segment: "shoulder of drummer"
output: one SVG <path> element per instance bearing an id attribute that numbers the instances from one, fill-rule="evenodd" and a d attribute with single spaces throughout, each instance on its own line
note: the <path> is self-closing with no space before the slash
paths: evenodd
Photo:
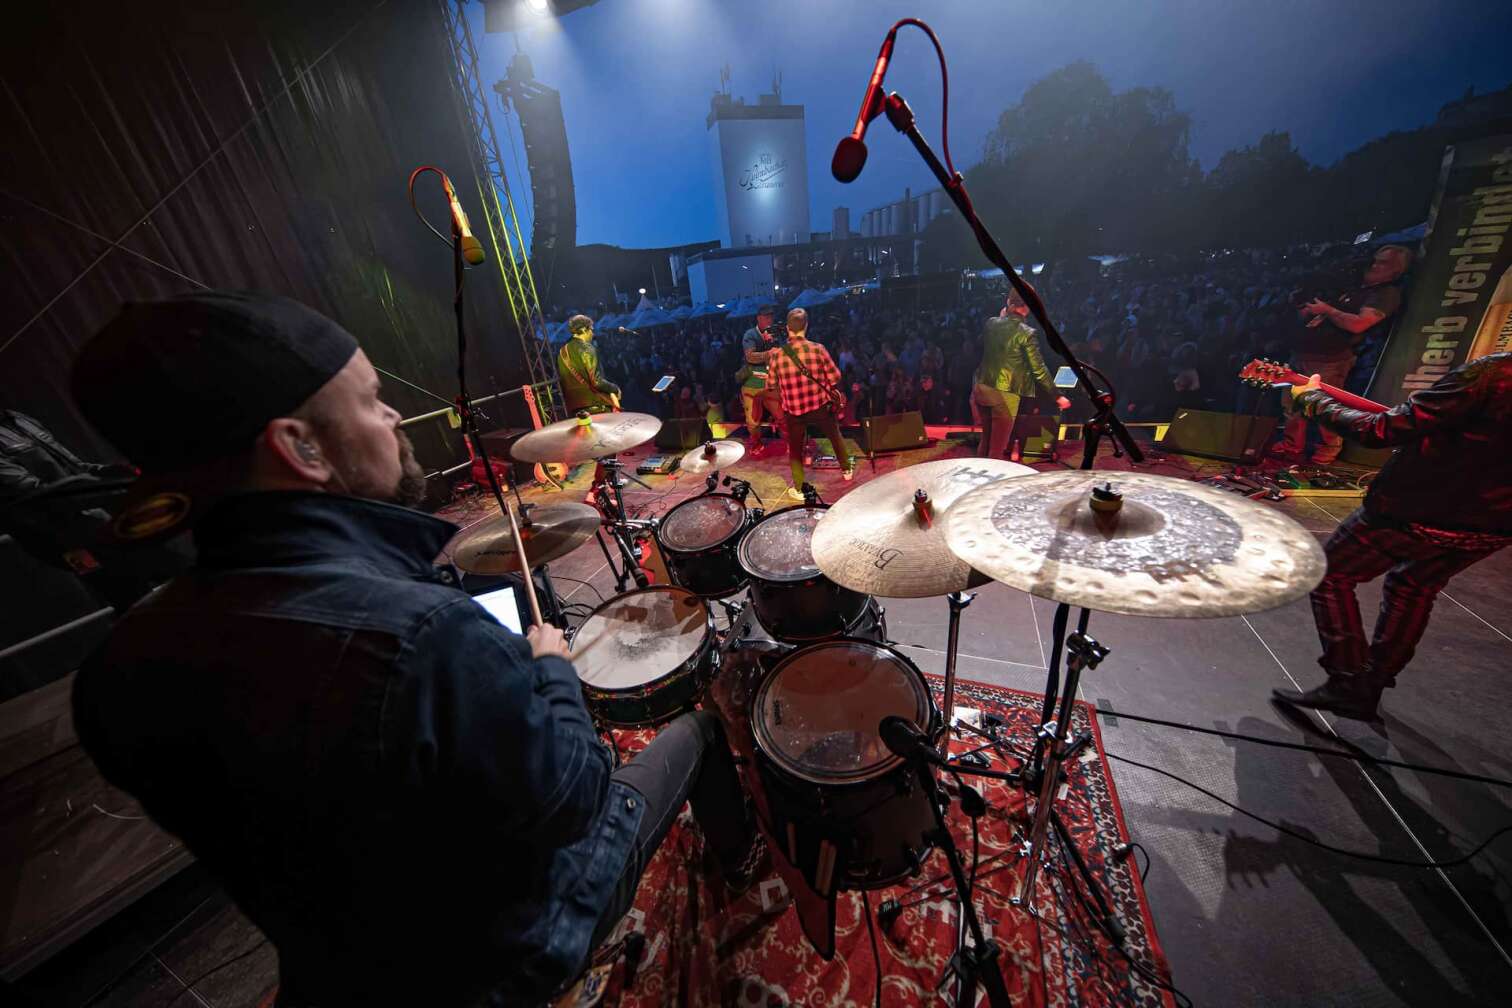
<path id="1" fill-rule="evenodd" d="M 384 697 L 383 757 L 404 763 L 411 774 L 466 788 L 480 798 L 484 816 L 497 816 L 499 828 L 528 827 L 547 842 L 565 843 L 584 835 L 606 798 L 610 765 L 582 699 L 580 683 L 570 660 L 555 654 L 534 657 L 527 639 L 504 628 L 469 597 L 460 597 L 429 613 L 408 645 Z"/>

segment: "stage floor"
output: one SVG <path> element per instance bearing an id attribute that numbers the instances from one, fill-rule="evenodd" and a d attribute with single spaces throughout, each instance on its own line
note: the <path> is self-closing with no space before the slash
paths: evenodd
<path id="1" fill-rule="evenodd" d="M 1400 859 L 1456 857 L 1511 820 L 1508 791 L 1419 773 L 1362 769 L 1355 763 L 1102 716 L 1101 731 L 1129 832 L 1151 855 L 1146 887 L 1156 930 L 1178 986 L 1199 1005 L 1503 1005 L 1512 989 L 1511 838 L 1469 864 L 1441 871 L 1398 867 L 1334 855 L 1260 824 L 1173 780 L 1117 760 L 1121 756 L 1170 771 L 1290 829 L 1337 846 Z M 1383 703 L 1386 724 L 1378 729 L 1347 720 L 1311 717 L 1305 729 L 1267 702 L 1271 687 L 1315 684 L 1317 644 L 1307 600 L 1254 616 L 1203 621 L 1169 621 L 1095 615 L 1090 630 L 1112 654 L 1083 680 L 1083 697 L 1098 707 L 1282 740 L 1327 743 L 1334 734 L 1374 755 L 1512 778 L 1505 726 L 1512 690 L 1512 553 L 1509 549 L 1456 576 L 1441 597 L 1418 655 Z M 183 874 L 23 981 L 20 991 L 48 1005 L 159 1005 L 193 989 L 193 1004 L 255 1006 L 277 977 L 275 954 L 195 868 Z M 960 675 L 983 683 L 1041 692 L 1053 605 L 998 585 L 988 585 L 963 614 Z M 885 600 L 890 636 L 926 673 L 942 673 L 946 607 L 943 599 Z M 598 546 L 590 543 L 550 566 L 565 600 L 594 604 L 615 589 Z M 702 477 L 645 477 L 652 489 L 626 488 L 627 505 L 654 515 L 705 489 Z M 1275 505 L 1323 540 L 1355 504 L 1349 498 L 1295 498 Z M 788 478 L 786 461 L 777 452 L 733 467 L 775 509 Z M 877 472 L 964 451 L 943 444 L 877 459 Z M 533 500 L 581 500 L 592 468 L 584 466 L 567 492 L 529 492 Z M 851 487 L 833 470 L 813 474 L 822 497 L 832 502 Z M 493 506 L 476 498 L 446 511 L 462 524 L 483 517 Z M 1148 470 L 1175 476 L 1224 466 L 1173 459 Z M 1367 619 L 1379 602 L 1379 583 L 1360 592 Z M 871 476 L 863 459 L 856 481 Z M 627 455 L 631 466 L 651 452 Z M 1125 465 L 1106 457 L 1098 468 Z"/>

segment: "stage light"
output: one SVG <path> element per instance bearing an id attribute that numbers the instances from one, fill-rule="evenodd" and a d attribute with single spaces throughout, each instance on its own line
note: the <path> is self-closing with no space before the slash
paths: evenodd
<path id="1" fill-rule="evenodd" d="M 646 294 L 646 289 L 644 288 L 639 288 L 638 290 L 639 294 L 644 295 Z"/>
<path id="2" fill-rule="evenodd" d="M 526 6 L 535 14 L 542 15 L 548 13 L 549 7 L 548 0 L 525 0 Z"/>

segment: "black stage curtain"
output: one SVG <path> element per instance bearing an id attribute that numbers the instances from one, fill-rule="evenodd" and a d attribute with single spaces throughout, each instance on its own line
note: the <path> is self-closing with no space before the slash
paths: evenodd
<path id="1" fill-rule="evenodd" d="M 414 218 L 406 199 L 406 177 L 419 163 L 435 164 L 452 175 L 473 218 L 482 223 L 468 142 L 453 93 L 453 64 L 437 2 L 361 0 L 222 2 L 86 0 L 77 3 L 13 5 L 6 14 L 0 110 L 0 239 L 8 280 L 0 331 L 0 403 L 36 416 L 87 457 L 109 459 L 113 453 L 74 411 L 66 390 L 69 363 L 80 344 L 125 302 L 208 286 L 277 292 L 300 299 L 336 318 L 354 333 L 375 365 L 451 399 L 456 391 L 450 250 Z M 470 383 L 474 395 L 525 380 L 519 343 L 496 266 L 469 270 Z M 422 463 L 436 469 L 466 457 L 460 437 L 441 420 L 409 429 Z M 386 396 L 407 417 L 443 405 L 387 379 Z M 419 205 L 444 232 L 447 212 L 435 176 L 425 176 Z"/>

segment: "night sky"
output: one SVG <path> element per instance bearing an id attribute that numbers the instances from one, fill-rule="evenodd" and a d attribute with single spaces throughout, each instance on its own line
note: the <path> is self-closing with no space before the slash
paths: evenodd
<path id="1" fill-rule="evenodd" d="M 724 64 L 732 69 L 731 92 L 753 104 L 780 70 L 784 102 L 805 105 L 812 228 L 828 231 L 834 206 L 850 206 L 853 229 L 864 210 L 933 186 L 932 178 L 904 139 L 879 118 L 868 136 L 870 159 L 860 180 L 842 187 L 828 173 L 834 142 L 849 130 L 881 38 L 899 16 L 920 16 L 934 27 L 944 45 L 952 76 L 950 134 L 958 169 L 979 160 L 984 135 L 1027 86 L 1055 68 L 1083 58 L 1097 65 L 1116 91 L 1143 85 L 1167 87 L 1193 119 L 1191 150 L 1207 168 L 1227 149 L 1254 143 L 1266 130 L 1289 130 L 1304 157 L 1325 165 L 1373 136 L 1430 122 L 1440 106 L 1473 85 L 1479 94 L 1512 82 L 1512 3 L 1495 0 L 1381 0 L 1377 2 L 1182 0 L 932 0 L 599 0 L 598 4 L 520 33 L 482 35 L 480 8 L 472 6 L 486 81 L 501 79 L 518 43 L 532 57 L 539 80 L 561 91 L 577 190 L 578 242 L 649 248 L 716 238 L 715 191 L 705 119 Z M 934 51 L 921 31 L 902 30 L 886 86 L 909 99 L 930 142 L 939 147 L 940 86 Z M 526 180 L 518 133 L 504 153 L 512 179 Z"/>

